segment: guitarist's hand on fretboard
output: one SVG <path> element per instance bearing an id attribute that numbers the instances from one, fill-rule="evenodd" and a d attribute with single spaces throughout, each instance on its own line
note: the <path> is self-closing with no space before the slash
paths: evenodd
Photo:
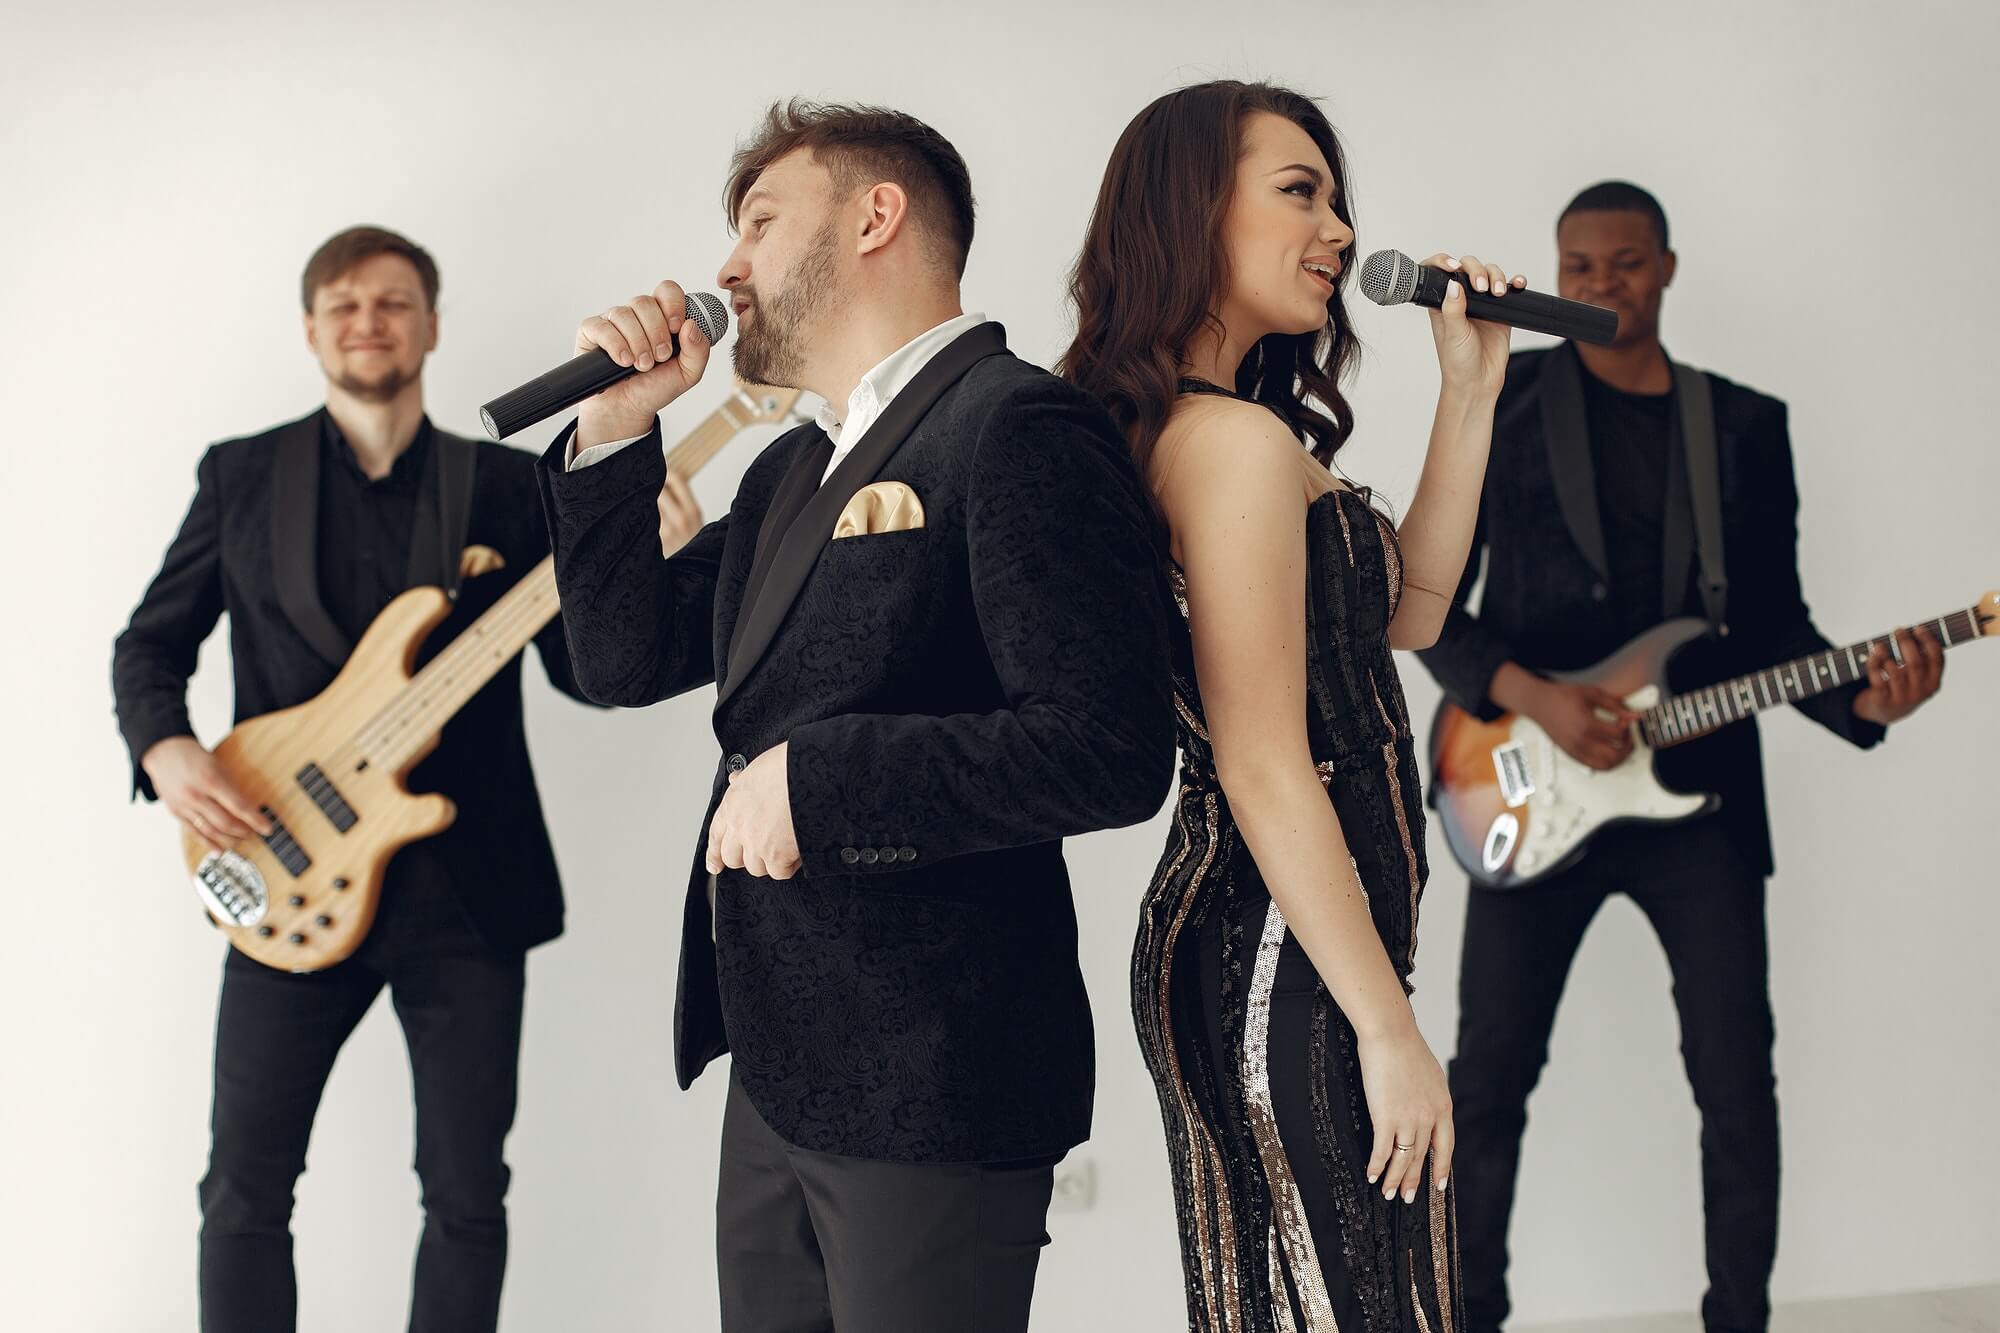
<path id="1" fill-rule="evenodd" d="M 1866 662 L 1869 687 L 1856 696 L 1852 707 L 1856 716 L 1885 727 L 1906 717 L 1939 691 L 1944 662 L 1944 648 L 1935 634 L 1925 626 L 1914 630 L 1899 630 L 1894 638 L 1903 660 L 1898 663 L 1885 644 L 1877 644 Z"/>

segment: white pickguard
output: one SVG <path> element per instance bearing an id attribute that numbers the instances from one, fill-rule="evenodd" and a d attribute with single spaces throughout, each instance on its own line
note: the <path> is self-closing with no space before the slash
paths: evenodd
<path id="1" fill-rule="evenodd" d="M 1502 868 L 1491 862 L 1513 842 L 1511 863 L 1503 863 L 1517 876 L 1532 877 L 1558 864 L 1607 822 L 1628 818 L 1668 820 L 1690 816 L 1706 806 L 1707 797 L 1670 792 L 1652 774 L 1652 749 L 1639 738 L 1627 760 L 1611 770 L 1595 770 L 1568 756 L 1534 721 L 1517 716 L 1511 727 L 1510 748 L 1519 747 L 1511 762 L 1533 787 L 1524 797 L 1512 797 L 1513 811 L 1499 816 L 1498 826 L 1514 820 L 1514 837 L 1501 838 L 1501 827 L 1488 831 L 1488 871 Z M 1640 713 L 1658 703 L 1658 690 L 1650 686 L 1627 699 L 1627 706 Z"/>

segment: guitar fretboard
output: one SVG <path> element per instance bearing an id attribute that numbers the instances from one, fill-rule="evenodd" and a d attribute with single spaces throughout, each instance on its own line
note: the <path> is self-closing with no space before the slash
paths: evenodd
<path id="1" fill-rule="evenodd" d="M 1643 713 L 1640 724 L 1647 743 L 1657 749 L 1695 739 L 1764 710 L 1793 703 L 1865 679 L 1868 660 L 1878 645 L 1888 652 L 1893 662 L 1902 658 L 1890 635 L 1804 657 L 1673 696 Z M 1946 649 L 1983 637 L 1992 616 L 1977 605 L 1922 622 Z"/>

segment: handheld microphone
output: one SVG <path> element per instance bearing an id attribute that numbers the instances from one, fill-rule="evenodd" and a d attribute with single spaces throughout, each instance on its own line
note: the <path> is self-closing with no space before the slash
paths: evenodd
<path id="1" fill-rule="evenodd" d="M 618 365 L 602 348 L 594 348 L 490 401 L 480 409 L 481 420 L 490 437 L 496 441 L 594 395 L 637 373 L 636 367 Z M 686 295 L 684 316 L 697 324 L 711 345 L 719 342 L 728 329 L 724 303 L 708 292 L 693 292 Z M 672 338 L 674 356 L 679 354 L 678 336 Z"/>
<path id="2" fill-rule="evenodd" d="M 1615 311 L 1530 290 L 1513 289 L 1503 298 L 1472 290 L 1464 275 L 1416 263 L 1398 250 L 1379 250 L 1366 258 L 1358 282 L 1365 295 L 1381 306 L 1409 303 L 1437 309 L 1442 303 L 1448 282 L 1457 282 L 1466 289 L 1467 316 L 1566 339 L 1599 344 L 1612 342 L 1619 321 Z"/>

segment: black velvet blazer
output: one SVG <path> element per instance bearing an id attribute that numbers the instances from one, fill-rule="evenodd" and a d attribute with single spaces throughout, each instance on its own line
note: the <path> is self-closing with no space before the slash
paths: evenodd
<path id="1" fill-rule="evenodd" d="M 114 647 L 112 676 L 118 721 L 132 758 L 134 793 L 155 798 L 138 760 L 158 740 L 191 733 L 184 695 L 201 645 L 227 611 L 236 722 L 306 702 L 329 685 L 353 650 L 320 601 L 316 512 L 323 410 L 263 434 L 213 445 L 198 463 L 196 495 L 155 576 Z M 430 841 L 479 932 L 499 949 L 523 949 L 560 934 L 565 907 L 525 740 L 521 699 L 521 658 L 515 657 L 444 729 L 440 746 L 410 773 L 412 791 L 443 791 L 459 807 L 455 824 Z M 498 551 L 505 567 L 464 581 L 453 611 L 430 635 L 416 661 L 421 667 L 549 553 L 530 454 L 497 443 L 462 441 L 477 453 L 465 541 Z M 416 510 L 408 586 L 445 583 L 435 476 L 427 477 Z M 549 678 L 558 689 L 580 699 L 558 621 L 535 639 Z M 432 460 L 448 436 L 434 431 Z"/>
<path id="2" fill-rule="evenodd" d="M 1418 656 L 1454 702 L 1489 719 L 1499 712 L 1486 693 L 1496 670 L 1509 659 L 1536 671 L 1571 671 L 1594 665 L 1644 629 L 1676 616 L 1703 616 L 1684 467 L 1670 474 L 1663 539 L 1666 589 L 1659 607 L 1613 606 L 1590 443 L 1585 423 L 1547 412 L 1539 382 L 1550 357 L 1576 357 L 1572 346 L 1514 353 L 1500 399 L 1476 534 L 1454 605 L 1436 645 Z M 1671 683 L 1680 690 L 1760 669 L 1831 646 L 1814 625 L 1803 597 L 1796 556 L 1798 503 L 1784 403 L 1710 373 L 1721 487 L 1729 634 L 1691 644 L 1676 660 Z M 1719 816 L 1751 867 L 1768 875 L 1773 865 L 1756 718 L 1659 753 L 1661 779 L 1677 789 L 1715 792 L 1723 798 Z M 1872 746 L 1884 730 L 1852 714 L 1857 685 L 1833 690 L 1795 706 L 1857 746 Z M 1476 616 L 1464 606 L 1480 580 L 1483 559 L 1484 587 Z"/>
<path id="3" fill-rule="evenodd" d="M 813 425 L 780 436 L 747 469 L 731 507 L 668 561 L 658 555 L 656 496 L 665 473 L 657 435 L 578 472 L 564 473 L 565 431 L 541 466 L 571 653 L 586 692 L 602 702 L 638 707 L 717 680 L 715 779 L 687 882 L 675 1022 L 676 1068 L 683 1087 L 725 1049 L 751 1101 L 775 1131 L 800 1148 L 878 1159 L 938 1163 L 1017 1160 L 1059 1153 L 1088 1136 L 1095 1058 L 1062 837 L 1143 820 L 1158 810 L 1171 780 L 1174 750 L 1161 567 L 1136 469 L 1107 415 L 1087 395 L 1007 353 L 998 324 L 966 332 L 917 374 L 822 486 L 830 444 Z M 803 873 L 786 882 L 726 870 L 710 890 L 702 843 L 730 769 L 788 741 L 788 784 Z M 906 482 L 926 511 L 919 528 L 830 539 L 837 515 L 857 489 L 878 479 Z"/>

